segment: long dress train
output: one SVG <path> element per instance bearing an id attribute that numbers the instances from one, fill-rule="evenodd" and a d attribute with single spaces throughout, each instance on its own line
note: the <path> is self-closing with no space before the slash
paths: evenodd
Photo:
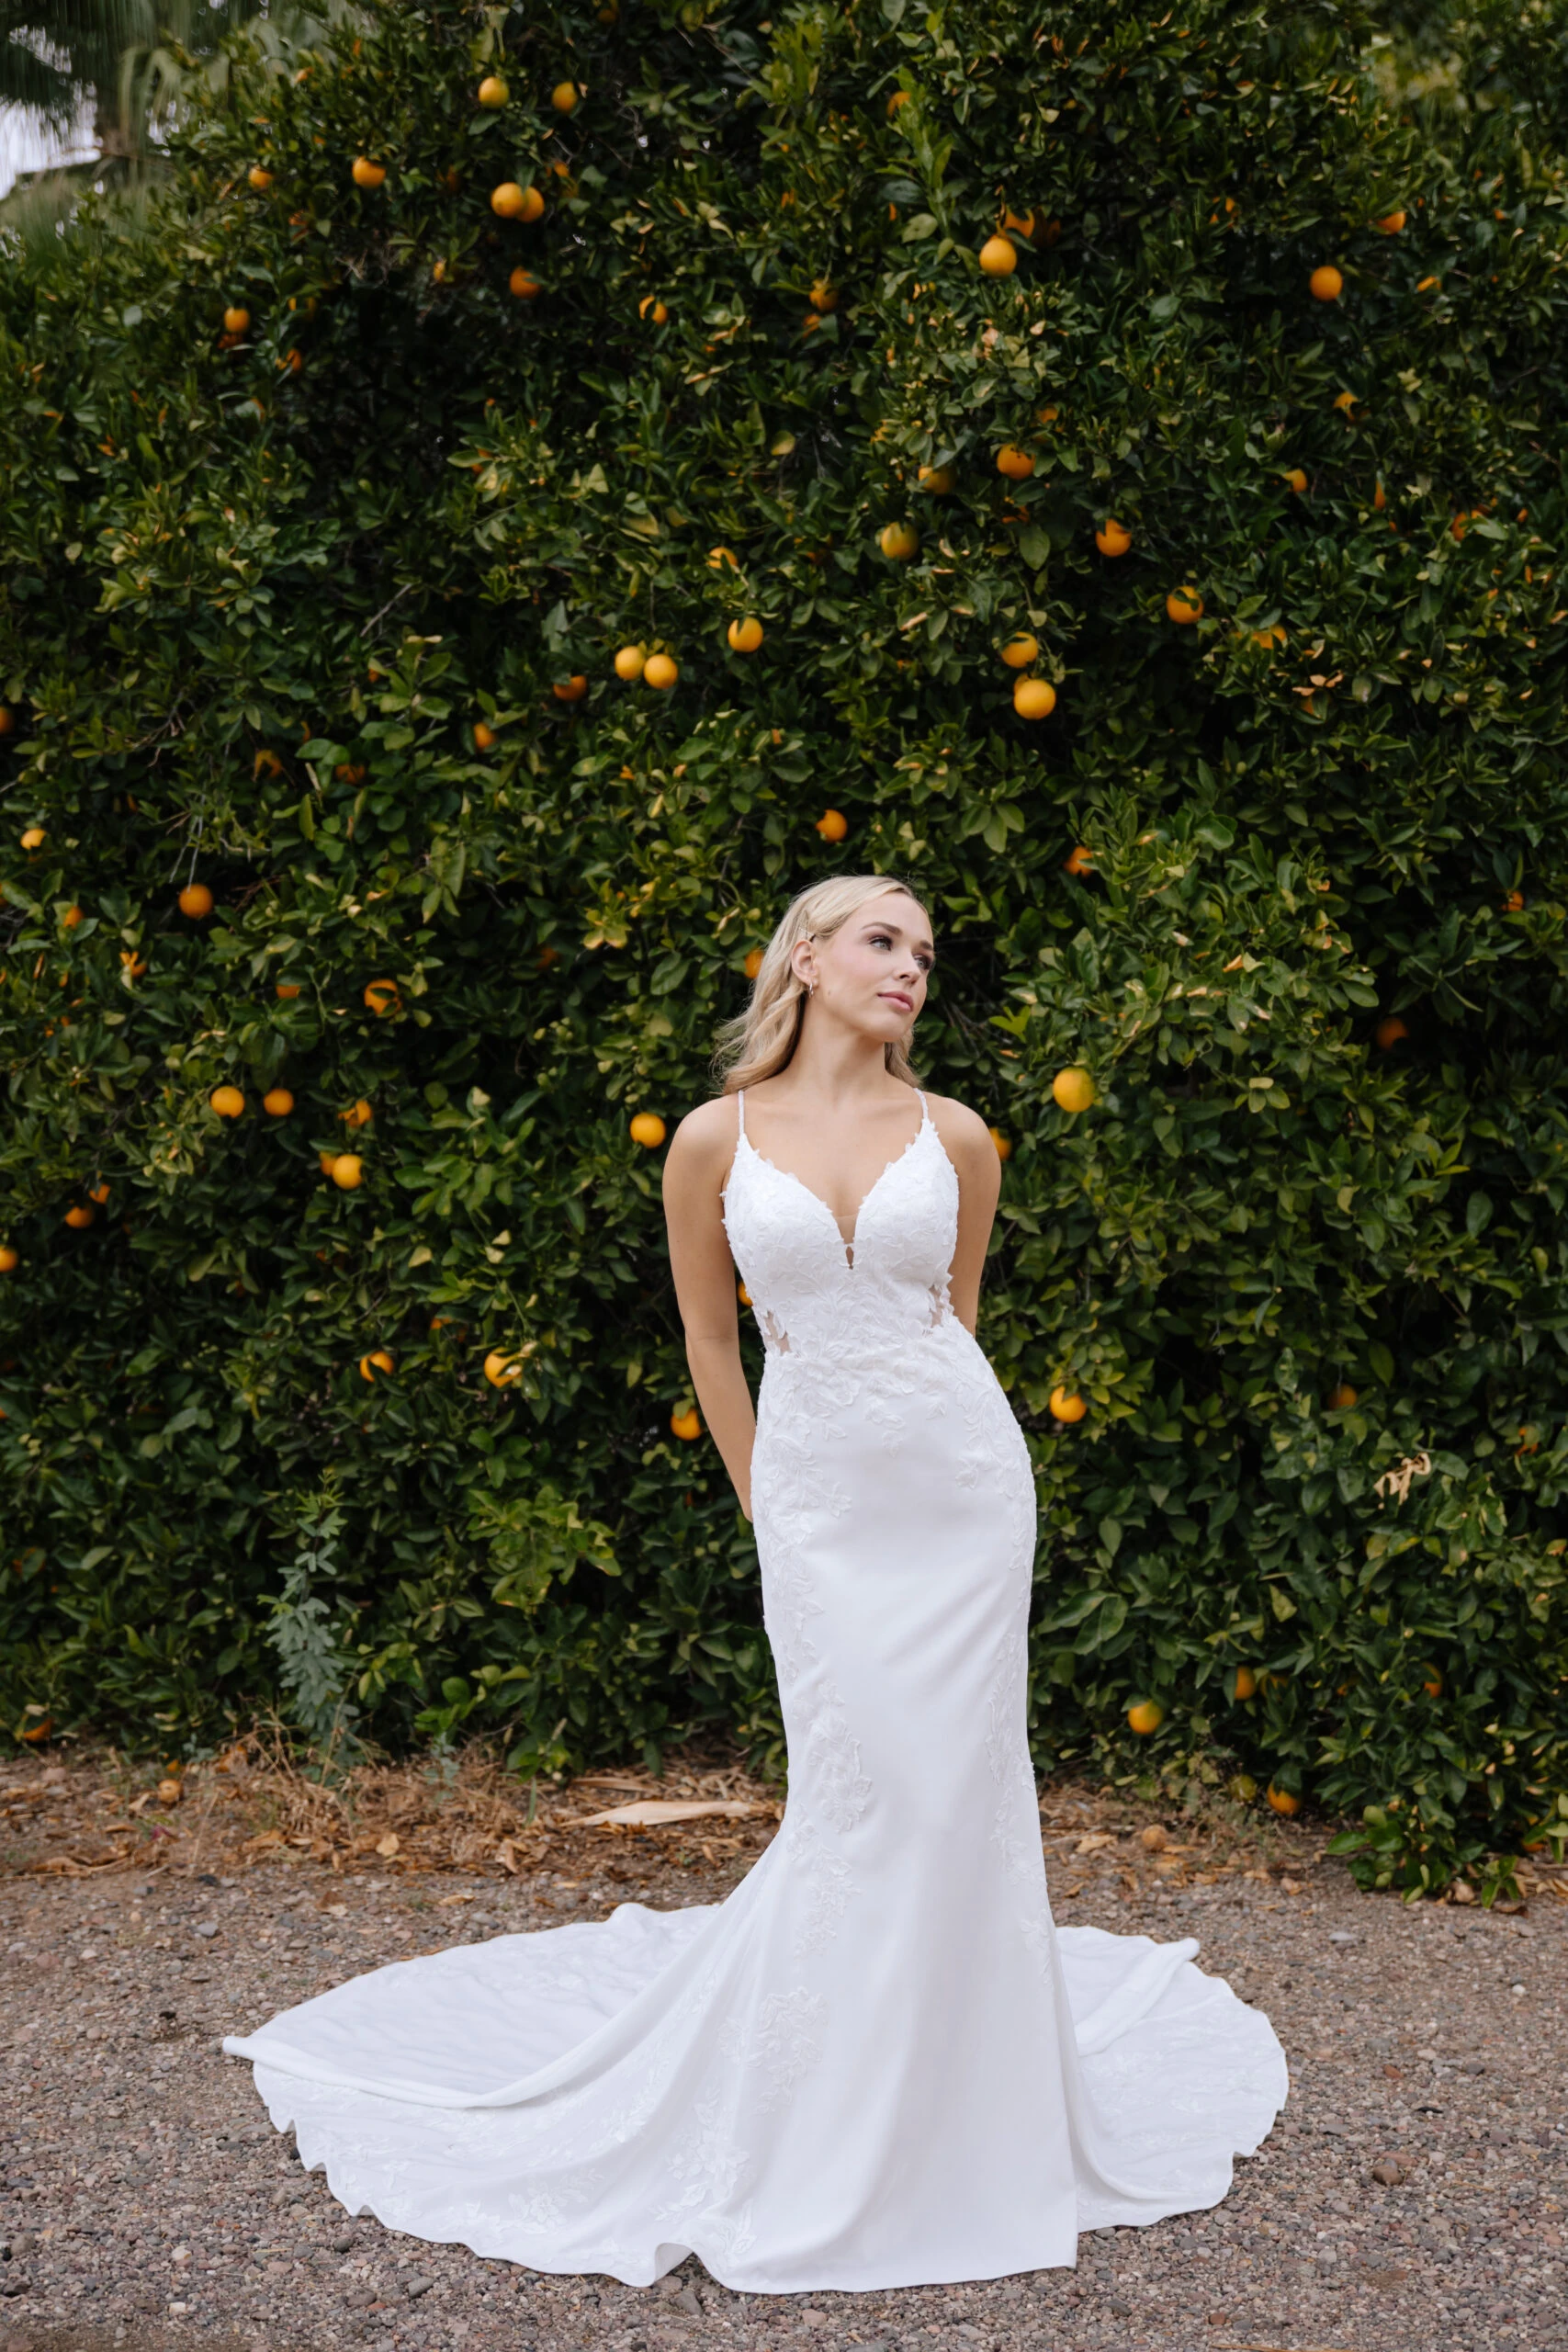
<path id="1" fill-rule="evenodd" d="M 864 1199 L 848 1248 L 826 1203 L 756 1151 L 740 1128 L 726 1193 L 726 1227 L 766 1343 L 753 1469 L 755 1531 L 791 1758 L 785 1818 L 767 1852 L 724 1904 L 662 1913 L 627 1903 L 604 1922 L 569 1925 L 383 1967 L 295 2007 L 224 2048 L 254 2061 L 261 2097 L 343 2203 L 400 2231 L 557 2272 L 600 2272 L 646 2285 L 693 2251 L 720 2281 L 739 2290 L 860 2290 L 980 2278 L 1074 2262 L 1078 2232 L 1214 2205 L 1229 2190 L 1233 2158 L 1261 2143 L 1287 2093 L 1286 2063 L 1268 2019 L 1191 1964 L 1197 1945 L 1053 1926 L 1025 1729 L 1026 1628 L 1035 1536 L 1033 1481 L 1024 1439 L 989 1364 L 947 1300 L 959 1186 L 922 1096 L 920 1129 Z"/>

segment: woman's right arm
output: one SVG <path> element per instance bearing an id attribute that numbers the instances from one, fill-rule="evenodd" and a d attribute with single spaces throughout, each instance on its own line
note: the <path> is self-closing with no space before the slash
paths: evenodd
<path id="1" fill-rule="evenodd" d="M 687 1359 L 703 1419 L 718 1449 L 746 1519 L 751 1519 L 750 1475 L 756 1418 L 739 1352 L 737 1280 L 723 1222 L 721 1193 L 735 1151 L 738 1111 L 731 1097 L 701 1105 L 681 1123 L 665 1159 L 663 1193 L 672 1276 L 685 1334 Z"/>

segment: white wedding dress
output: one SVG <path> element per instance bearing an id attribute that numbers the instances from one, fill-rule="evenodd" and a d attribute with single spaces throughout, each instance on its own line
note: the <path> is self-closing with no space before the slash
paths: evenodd
<path id="1" fill-rule="evenodd" d="M 646 2285 L 694 2251 L 718 2280 L 739 2290 L 863 2290 L 975 2279 L 1074 2262 L 1079 2231 L 1212 2206 L 1228 2192 L 1234 2154 L 1258 2147 L 1287 2095 L 1286 2062 L 1268 2019 L 1191 1964 L 1196 1946 L 1053 1926 L 1025 1726 L 1026 1631 L 1035 1535 L 1035 1497 L 1025 1440 L 983 1352 L 948 1305 L 958 1181 L 921 1098 L 920 1130 L 862 1204 L 851 1250 L 823 1200 L 759 1155 L 740 1130 L 725 1200 L 728 1232 L 766 1342 L 753 1469 L 755 1528 L 791 1760 L 787 1811 L 772 1846 L 725 1903 L 662 1913 L 627 1903 L 606 1920 L 508 1937 L 381 1968 L 287 2011 L 224 2049 L 254 2061 L 260 2095 L 342 2203 L 400 2232 L 554 2272 L 602 2272 Z"/>

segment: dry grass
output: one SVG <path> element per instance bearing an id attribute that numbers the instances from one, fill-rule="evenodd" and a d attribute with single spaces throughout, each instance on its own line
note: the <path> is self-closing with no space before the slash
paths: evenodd
<path id="1" fill-rule="evenodd" d="M 762 1849 L 783 1808 L 777 1792 L 752 1780 L 734 1758 L 694 1752 L 671 1756 L 661 1779 L 635 1768 L 581 1776 L 569 1786 L 522 1783 L 478 1744 L 448 1758 L 361 1762 L 326 1780 L 314 1774 L 276 1735 L 257 1730 L 213 1759 L 183 1770 L 129 1765 L 111 1749 L 46 1762 L 31 1758 L 0 1769 L 0 1871 L 83 1876 L 122 1871 L 170 1870 L 180 1875 L 231 1874 L 260 1861 L 312 1864 L 335 1871 L 364 1866 L 392 1874 L 491 1871 L 513 1876 L 569 1857 L 574 1848 L 628 1835 L 696 1850 L 710 1860 Z M 628 1832 L 615 1824 L 577 1830 L 576 1823 L 623 1803 L 660 1798 L 756 1804 L 754 1816 L 693 1820 Z"/>
<path id="2" fill-rule="evenodd" d="M 20 1756 L 0 1767 L 0 1873 L 84 1877 L 126 1871 L 231 1876 L 264 1861 L 334 1873 L 529 1875 L 543 1868 L 597 1871 L 628 1840 L 647 1860 L 739 1875 L 769 1843 L 782 1812 L 781 1792 L 752 1778 L 735 1757 L 716 1748 L 671 1754 L 660 1779 L 635 1767 L 586 1774 L 567 1785 L 521 1782 L 479 1743 L 447 1758 L 363 1761 L 333 1777 L 320 1777 L 276 1732 L 258 1729 L 213 1759 L 180 1769 L 129 1763 L 111 1748 Z M 1193 1817 L 1131 1801 L 1104 1789 L 1063 1781 L 1047 1784 L 1041 1800 L 1042 1831 L 1054 1901 L 1060 1912 L 1082 1892 L 1114 1880 L 1127 1892 L 1162 1883 L 1177 1888 L 1234 1878 L 1274 1884 L 1288 1894 L 1305 1894 L 1323 1861 L 1328 1828 L 1219 1804 Z M 626 1802 L 670 1799 L 755 1805 L 755 1813 L 633 1827 L 593 1818 Z M 1527 1895 L 1568 1899 L 1568 1871 L 1552 1870 L 1540 1857 L 1524 1882 Z"/>

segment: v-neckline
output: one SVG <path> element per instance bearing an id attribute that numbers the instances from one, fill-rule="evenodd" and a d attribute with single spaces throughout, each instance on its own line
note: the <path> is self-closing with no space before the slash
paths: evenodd
<path id="1" fill-rule="evenodd" d="M 902 1150 L 886 1163 L 856 1208 L 851 1236 L 846 1238 L 829 1204 L 794 1171 L 783 1168 L 761 1152 L 743 1130 L 739 1139 L 754 1158 L 775 1175 L 794 1185 L 824 1212 L 844 1253 L 845 1271 L 852 1273 L 856 1270 L 859 1225 L 867 1205 L 895 1169 L 901 1165 L 920 1142 L 928 1127 L 934 1126 L 922 1100 L 920 1125 Z"/>

